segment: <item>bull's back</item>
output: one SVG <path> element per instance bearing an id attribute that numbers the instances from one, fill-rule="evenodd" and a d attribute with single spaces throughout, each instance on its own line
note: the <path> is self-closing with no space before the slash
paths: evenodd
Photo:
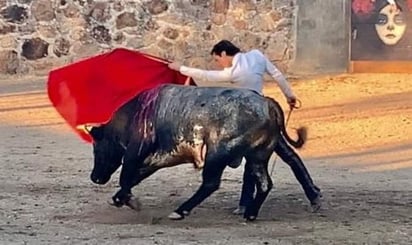
<path id="1" fill-rule="evenodd" d="M 219 140 L 230 139 L 237 136 L 243 132 L 247 131 L 268 119 L 268 111 L 267 100 L 262 96 L 251 90 L 216 87 L 193 87 L 173 85 L 166 85 L 161 89 L 157 106 L 156 127 L 160 132 L 159 136 L 168 135 L 173 138 L 185 137 L 189 140 L 193 140 L 200 133 L 207 136 L 212 136 Z M 173 141 L 173 139 L 163 139 L 167 141 Z"/>

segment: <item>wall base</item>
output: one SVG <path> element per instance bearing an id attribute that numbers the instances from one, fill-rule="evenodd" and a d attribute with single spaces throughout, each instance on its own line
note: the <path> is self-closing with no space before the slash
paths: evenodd
<path id="1" fill-rule="evenodd" d="M 354 73 L 411 73 L 412 71 L 412 61 L 351 61 L 349 64 L 349 72 Z"/>

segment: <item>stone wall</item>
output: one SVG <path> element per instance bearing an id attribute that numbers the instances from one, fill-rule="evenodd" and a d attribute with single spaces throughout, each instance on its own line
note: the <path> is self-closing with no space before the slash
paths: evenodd
<path id="1" fill-rule="evenodd" d="M 229 39 L 243 49 L 260 48 L 285 71 L 293 55 L 292 26 L 295 0 L 125 0 L 0 0 L 0 74 L 30 74 L 45 75 L 52 68 L 64 65 L 89 56 L 105 52 L 116 47 L 125 47 L 142 51 L 169 59 L 182 60 L 185 64 L 207 68 L 213 68 L 209 53 L 213 44 L 222 39 Z"/>

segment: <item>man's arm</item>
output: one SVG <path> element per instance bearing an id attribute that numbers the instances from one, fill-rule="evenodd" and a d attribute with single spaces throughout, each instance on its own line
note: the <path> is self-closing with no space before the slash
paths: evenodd
<path id="1" fill-rule="evenodd" d="M 265 59 L 266 67 L 266 72 L 272 76 L 277 83 L 282 92 L 286 98 L 289 105 L 291 109 L 295 108 L 297 100 L 288 82 L 285 77 L 282 73 L 277 67 L 273 65 L 265 55 L 259 51 L 260 55 Z"/>
<path id="2" fill-rule="evenodd" d="M 189 76 L 193 78 L 198 79 L 205 81 L 212 82 L 227 82 L 231 81 L 231 69 L 227 68 L 226 68 L 222 70 L 204 70 L 185 66 L 181 66 L 179 70 L 183 75 Z"/>
<path id="3" fill-rule="evenodd" d="M 275 66 L 264 56 L 264 57 L 266 61 L 266 72 L 272 76 L 277 83 L 286 98 L 294 98 L 295 96 L 288 82 L 285 77 L 277 67 Z"/>
<path id="4" fill-rule="evenodd" d="M 209 82 L 227 82 L 231 81 L 231 76 L 232 72 L 230 68 L 226 68 L 222 70 L 205 70 L 184 66 L 177 63 L 173 63 L 169 64 L 169 68 L 176 70 L 185 75 L 194 78 L 195 80 L 197 79 Z"/>

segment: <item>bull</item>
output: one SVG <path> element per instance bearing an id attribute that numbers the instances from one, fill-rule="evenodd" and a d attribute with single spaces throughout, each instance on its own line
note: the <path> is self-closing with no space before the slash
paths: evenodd
<path id="1" fill-rule="evenodd" d="M 126 205 L 132 208 L 138 208 L 136 201 L 131 192 L 132 188 L 161 168 L 170 167 L 188 162 L 198 169 L 202 169 L 202 183 L 192 197 L 178 207 L 168 218 L 175 219 L 183 219 L 194 208 L 219 188 L 223 171 L 227 166 L 238 167 L 244 157 L 249 170 L 256 180 L 257 193 L 253 201 L 245 210 L 244 219 L 255 220 L 261 207 L 273 185 L 268 172 L 268 161 L 278 144 L 291 145 L 298 149 L 305 143 L 306 131 L 303 127 L 297 130 L 298 140 L 293 140 L 285 130 L 284 115 L 281 107 L 275 100 L 260 95 L 250 90 L 213 87 L 198 87 L 174 85 L 168 84 L 149 89 L 136 96 L 116 111 L 110 121 L 103 125 L 92 127 L 89 132 L 93 139 L 94 166 L 90 178 L 94 183 L 102 185 L 107 183 L 115 171 L 122 165 L 120 176 L 120 189 L 112 198 L 113 204 L 119 207 Z M 284 154 L 295 154 L 289 145 Z"/>

